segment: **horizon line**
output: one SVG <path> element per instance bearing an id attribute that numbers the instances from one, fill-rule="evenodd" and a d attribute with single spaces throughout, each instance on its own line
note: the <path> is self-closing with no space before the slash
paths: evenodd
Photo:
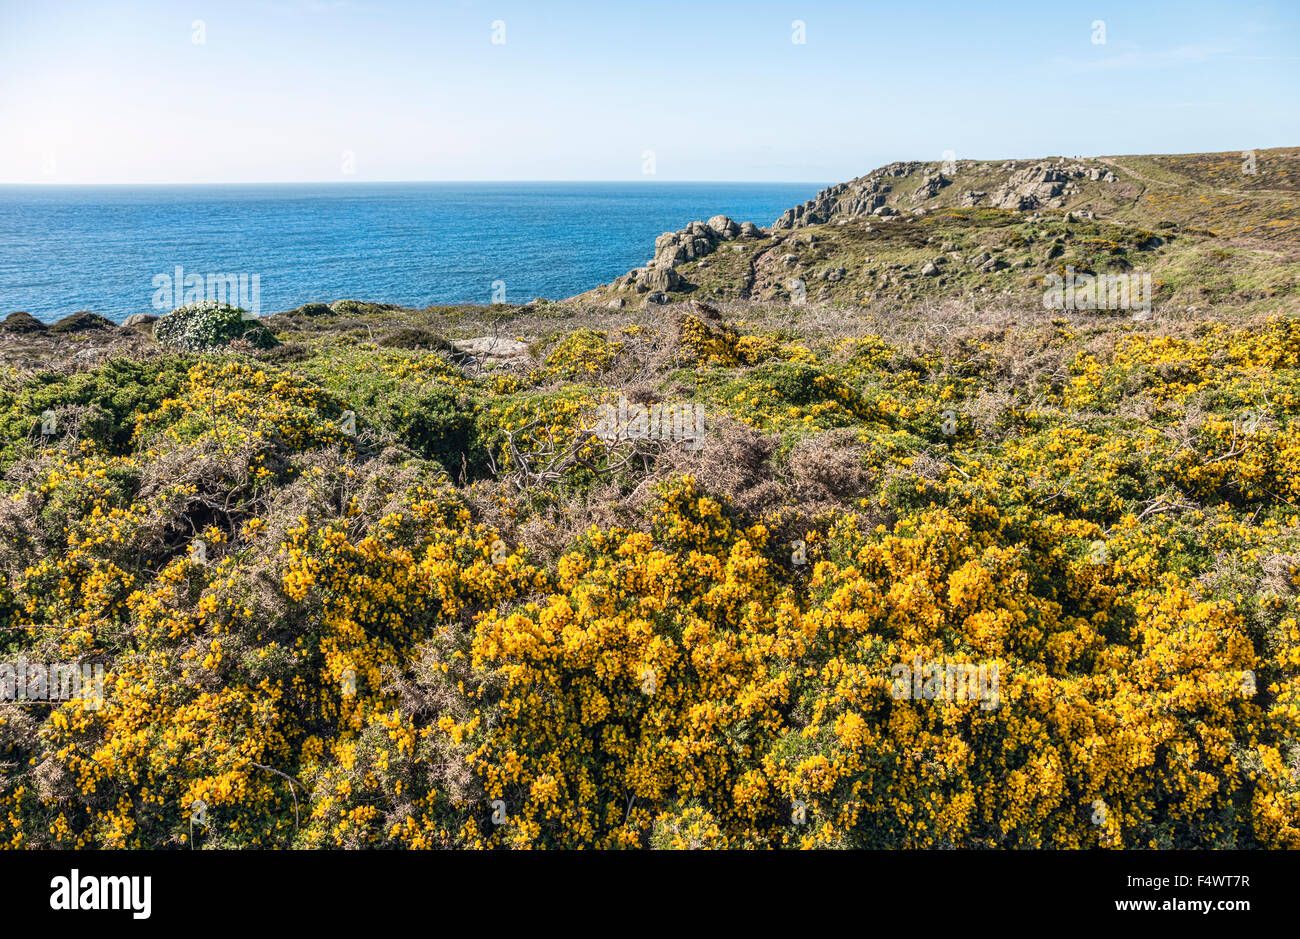
<path id="1" fill-rule="evenodd" d="M 823 180 L 794 180 L 778 179 L 756 180 L 734 179 L 646 179 L 634 177 L 623 179 L 487 179 L 361 180 L 351 179 L 227 181 L 212 182 L 62 182 L 0 181 L 0 186 L 21 186 L 37 188 L 72 187 L 199 186 L 262 186 L 287 185 L 410 185 L 478 183 L 487 184 L 516 183 L 536 184 L 595 183 L 620 184 L 624 183 L 667 184 L 795 185 L 812 184 L 825 185 Z"/>

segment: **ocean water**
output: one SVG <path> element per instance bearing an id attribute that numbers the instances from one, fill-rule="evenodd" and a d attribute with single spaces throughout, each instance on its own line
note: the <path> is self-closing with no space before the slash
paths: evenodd
<path id="1" fill-rule="evenodd" d="M 170 311 L 177 267 L 184 276 L 243 275 L 250 301 L 255 274 L 261 315 L 284 311 L 308 302 L 350 298 L 418 306 L 458 303 L 525 302 L 539 296 L 559 300 L 606 282 L 651 258 L 656 236 L 719 213 L 767 227 L 787 209 L 814 196 L 822 183 L 385 183 L 193 186 L 0 186 L 0 317 L 21 309 L 46 322 L 85 309 L 119 322 L 131 314 Z"/>

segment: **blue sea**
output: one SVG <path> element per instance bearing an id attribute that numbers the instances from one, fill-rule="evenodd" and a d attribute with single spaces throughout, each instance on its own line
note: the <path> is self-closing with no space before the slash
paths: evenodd
<path id="1" fill-rule="evenodd" d="M 21 309 L 47 322 L 86 309 L 119 322 L 130 314 L 167 312 L 177 267 L 184 277 L 222 275 L 256 277 L 261 315 L 279 312 L 310 302 L 350 298 L 415 306 L 459 303 L 526 302 L 538 296 L 558 300 L 604 283 L 651 258 L 656 236 L 719 213 L 767 227 L 788 208 L 814 196 L 821 183 L 641 183 L 386 183 L 188 186 L 0 186 L 0 318 Z"/>

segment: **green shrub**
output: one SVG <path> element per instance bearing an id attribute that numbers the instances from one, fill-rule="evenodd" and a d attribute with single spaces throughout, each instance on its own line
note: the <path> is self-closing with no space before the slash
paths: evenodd
<path id="1" fill-rule="evenodd" d="M 243 339 L 257 348 L 269 348 L 277 344 L 269 331 L 256 320 L 246 318 L 246 311 L 212 300 L 206 300 L 180 307 L 154 323 L 154 338 L 163 346 L 180 351 L 195 352 L 209 351 L 226 347 L 235 340 Z"/>
<path id="2" fill-rule="evenodd" d="M 184 383 L 190 361 L 183 358 L 170 358 L 146 362 L 115 358 L 96 369 L 66 376 L 48 372 L 35 374 L 15 395 L 0 391 L 0 471 L 17 458 L 32 441 L 39 439 L 43 415 L 48 411 L 56 414 L 57 439 L 75 422 L 78 440 L 92 441 L 111 455 L 129 454 L 137 417 L 157 409 L 165 398 L 178 394 Z"/>
<path id="3" fill-rule="evenodd" d="M 442 336 L 428 329 L 419 327 L 405 327 L 378 340 L 378 346 L 389 348 L 412 349 L 425 349 L 439 351 L 450 351 L 452 347 L 451 343 Z"/>

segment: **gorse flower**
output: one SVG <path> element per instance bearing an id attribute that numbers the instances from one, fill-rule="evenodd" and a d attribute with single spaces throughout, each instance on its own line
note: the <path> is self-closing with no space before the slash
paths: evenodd
<path id="1" fill-rule="evenodd" d="M 172 356 L 0 386 L 0 634 L 8 658 L 105 663 L 104 707 L 73 699 L 40 711 L 0 710 L 0 843 L 14 847 L 301 847 L 662 848 L 883 847 L 1300 847 L 1300 448 L 1300 326 L 1282 318 L 1235 328 L 1215 323 L 1163 338 L 1113 329 L 1103 349 L 1059 323 L 1040 336 L 1053 365 L 1026 375 L 1015 344 L 976 331 L 945 350 L 869 336 L 821 343 L 684 319 L 661 378 L 728 420 L 775 436 L 770 459 L 658 475 L 650 456 L 615 470 L 582 447 L 556 483 L 528 490 L 502 484 L 516 464 L 575 444 L 596 408 L 621 392 L 598 384 L 633 360 L 654 330 L 576 331 L 559 340 L 538 370 L 476 375 L 437 354 L 318 337 L 304 360 L 281 366 L 248 354 Z M 894 665 L 919 661 L 997 673 L 997 706 L 980 696 L 896 694 Z M 854 485 L 840 488 L 829 464 L 802 468 L 791 452 L 833 439 L 850 443 Z M 225 313 L 204 306 L 164 327 L 224 336 Z M 811 496 L 804 515 L 759 497 L 778 485 Z M 44 436 L 33 429 L 47 409 L 88 433 Z M 176 333 L 175 348 L 209 348 Z"/>

